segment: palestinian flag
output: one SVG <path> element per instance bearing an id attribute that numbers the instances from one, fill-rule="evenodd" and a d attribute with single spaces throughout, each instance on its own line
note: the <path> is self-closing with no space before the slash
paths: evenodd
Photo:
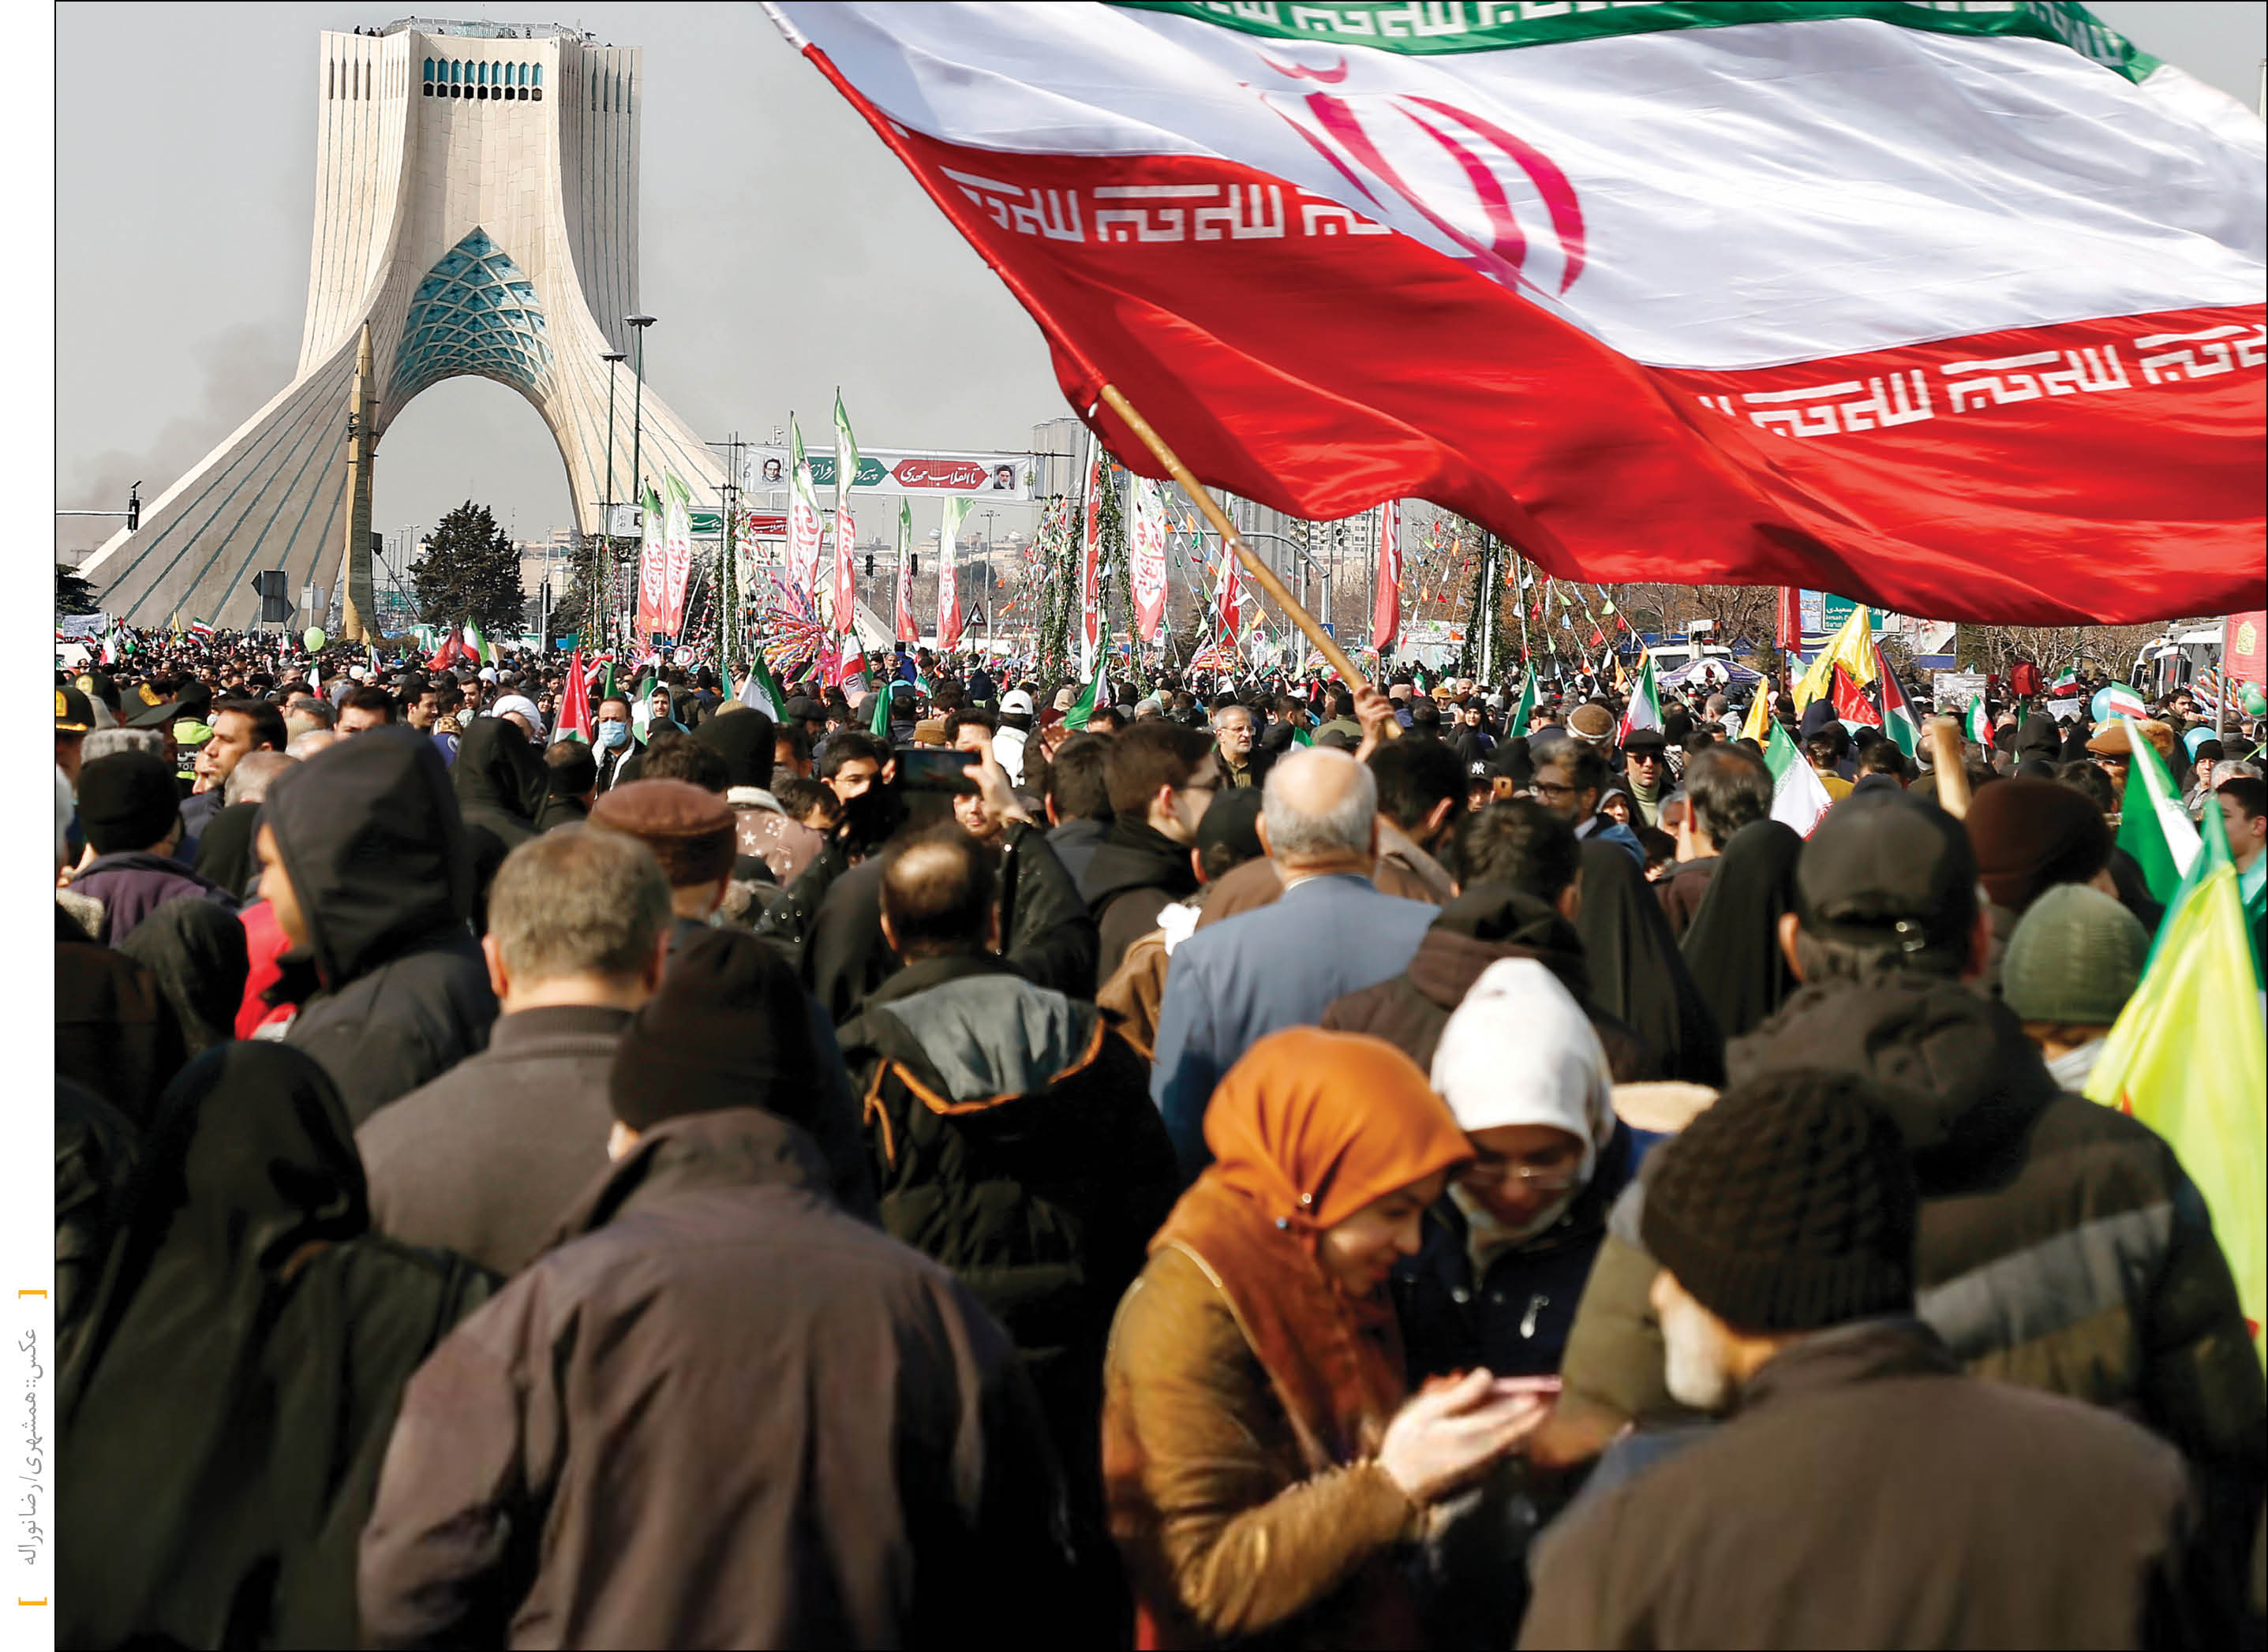
<path id="1" fill-rule="evenodd" d="M 1205 482 L 1308 519 L 1343 519 L 1392 497 L 1424 497 L 1515 540 L 1556 577 L 1599 583 L 1656 578 L 1667 553 L 1686 581 L 1832 587 L 1873 606 L 1948 618 L 2036 624 L 2156 620 L 2174 581 L 2193 613 L 2248 608 L 2257 598 L 2264 511 L 2263 148 L 2252 112 L 2141 52 L 2074 4 L 1941 5 L 1868 0 L 1710 4 L 1102 4 L 910 5 L 850 0 L 766 8 L 1034 314 L 1069 400 L 1084 414 L 1114 384 Z M 1161 474 L 1145 446 L 1107 407 L 1090 415 L 1113 452 L 1145 476 Z"/>
<path id="2" fill-rule="evenodd" d="M 569 670 L 560 699 L 556 738 L 575 739 L 587 745 L 592 743 L 595 733 L 589 690 L 589 678 L 579 647 L 571 651 Z"/>
<path id="3" fill-rule="evenodd" d="M 2174 894 L 2141 981 L 2113 1026 L 2085 1088 L 2088 1097 L 2139 1118 L 2162 1136 L 2197 1184 L 2236 1283 L 2240 1303 L 2258 1355 L 2264 1316 L 2268 1318 L 2268 1164 L 2264 1164 L 2264 1141 L 2268 1141 L 2268 1057 L 2259 1010 L 2260 972 L 2219 810 L 2208 808 L 2193 864 Z"/>
<path id="4" fill-rule="evenodd" d="M 1962 733 L 1965 739 L 1979 746 L 1989 757 L 1993 746 L 1993 729 L 1988 715 L 1985 696 L 1981 694 L 1972 696 L 1962 720 Z"/>
<path id="5" fill-rule="evenodd" d="M 787 720 L 784 709 L 785 698 L 767 664 L 760 650 L 751 650 L 748 671 L 739 694 L 741 702 L 770 716 L 777 724 L 784 724 Z"/>
<path id="6" fill-rule="evenodd" d="M 1920 724 L 1912 705 L 1878 647 L 1875 654 L 1881 725 L 1884 731 L 1908 760 L 1915 759 L 1920 742 Z"/>
<path id="7" fill-rule="evenodd" d="M 1665 726 L 1653 665 L 1649 652 L 1643 661 L 1638 683 L 1630 697 L 1616 734 L 1616 745 L 1624 744 L 1633 731 L 1642 729 L 1662 730 Z"/>
<path id="8" fill-rule="evenodd" d="M 1817 775 L 1776 719 L 1768 722 L 1764 754 L 1774 782 L 1771 818 L 1789 826 L 1807 838 L 1834 803 Z"/>
<path id="9" fill-rule="evenodd" d="M 2200 838 L 2182 802 L 2182 793 L 2157 752 L 2136 726 L 2132 716 L 2123 716 L 2132 750 L 2116 844 L 2136 861 L 2154 901 L 2169 904 L 2198 854 Z M 2219 816 L 2218 807 L 2207 811 Z"/>
<path id="10" fill-rule="evenodd" d="M 2146 716 L 2146 708 L 2141 694 L 2124 682 L 2114 682 L 2097 691 L 2092 698 L 2090 710 L 2093 720 L 2098 723 L 2107 723 L 2113 717 L 2122 716 L 2139 718 Z"/>

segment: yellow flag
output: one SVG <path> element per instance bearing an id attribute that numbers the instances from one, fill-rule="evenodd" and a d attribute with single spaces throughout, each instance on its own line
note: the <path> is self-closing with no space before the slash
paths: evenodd
<path id="1" fill-rule="evenodd" d="M 1754 740 L 1761 749 L 1768 745 L 1771 720 L 1770 695 L 1767 683 L 1759 682 L 1753 694 L 1748 715 L 1742 731 L 1742 738 Z"/>
<path id="2" fill-rule="evenodd" d="M 2143 979 L 2113 1027 L 2085 1088 L 2089 1098 L 2117 1106 L 2151 1127 L 2168 1142 L 2204 1198 L 2218 1241 L 2231 1267 L 2257 1357 L 2262 1354 L 2262 1325 L 2268 1313 L 2268 1049 L 2235 867 L 2224 856 L 2175 899 Z"/>
<path id="3" fill-rule="evenodd" d="M 1800 714 L 1813 700 L 1831 695 L 1833 666 L 1841 663 L 1856 684 L 1863 686 L 1875 681 L 1874 636 L 1870 611 L 1865 605 L 1855 606 L 1848 618 L 1794 686 L 1793 696 L 1797 713 Z"/>

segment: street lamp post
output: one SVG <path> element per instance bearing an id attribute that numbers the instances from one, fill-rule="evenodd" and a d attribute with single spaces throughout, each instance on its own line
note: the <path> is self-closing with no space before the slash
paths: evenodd
<path id="1" fill-rule="evenodd" d="M 607 599 L 610 591 L 613 560 L 612 533 L 614 498 L 616 366 L 626 359 L 624 351 L 610 350 L 602 353 L 608 375 L 608 412 L 606 478 L 600 503 L 602 513 L 601 529 L 596 549 L 597 574 L 593 583 L 592 612 L 587 617 L 595 639 L 607 635 Z"/>
<path id="2" fill-rule="evenodd" d="M 645 330 L 654 324 L 656 318 L 649 314 L 639 313 L 624 318 L 626 323 L 635 328 L 636 355 L 634 365 L 633 487 L 641 511 L 641 520 L 643 524 L 642 442 L 643 345 Z"/>

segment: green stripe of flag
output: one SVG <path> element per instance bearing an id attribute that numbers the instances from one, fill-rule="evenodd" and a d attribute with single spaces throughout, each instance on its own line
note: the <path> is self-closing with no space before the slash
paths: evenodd
<path id="1" fill-rule="evenodd" d="M 1118 0 L 1126 9 L 1170 12 L 1264 38 L 1314 41 L 1338 48 L 1362 46 L 1404 55 L 1428 55 L 1512 48 L 1697 28 L 1836 18 L 1865 18 L 1931 33 L 1977 37 L 2009 37 L 2059 42 L 2136 83 L 2159 67 L 2159 62 L 2094 18 L 2083 5 L 2036 0 L 1990 10 L 1888 0 L 1729 0 L 1725 4 L 1690 3 L 1575 7 L 1565 4 L 1410 4 L 1410 0 L 1343 0 L 1338 4 L 1206 4 L 1200 0 Z"/>

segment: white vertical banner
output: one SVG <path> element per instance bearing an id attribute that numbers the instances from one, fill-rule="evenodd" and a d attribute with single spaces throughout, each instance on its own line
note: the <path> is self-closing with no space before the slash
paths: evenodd
<path id="1" fill-rule="evenodd" d="M 967 498 L 955 496 L 946 500 L 941 517 L 938 552 L 937 638 L 939 650 L 951 650 L 958 644 L 963 623 L 957 591 L 957 534 L 973 503 Z"/>
<path id="2" fill-rule="evenodd" d="M 684 482 L 673 474 L 666 475 L 666 499 L 663 533 L 664 602 L 664 630 L 675 641 L 684 628 L 692 565 L 692 548 L 689 490 Z"/>
<path id="3" fill-rule="evenodd" d="M 1130 481 L 1132 499 L 1130 518 L 1130 569 L 1133 584 L 1134 631 L 1137 642 L 1153 642 L 1166 623 L 1167 587 L 1167 518 L 1160 484 L 1147 479 L 1134 476 Z"/>
<path id="4" fill-rule="evenodd" d="M 793 459 L 787 556 L 789 577 L 795 590 L 818 604 L 821 594 L 818 576 L 821 547 L 821 525 L 812 471 L 792 415 L 791 435 Z"/>

